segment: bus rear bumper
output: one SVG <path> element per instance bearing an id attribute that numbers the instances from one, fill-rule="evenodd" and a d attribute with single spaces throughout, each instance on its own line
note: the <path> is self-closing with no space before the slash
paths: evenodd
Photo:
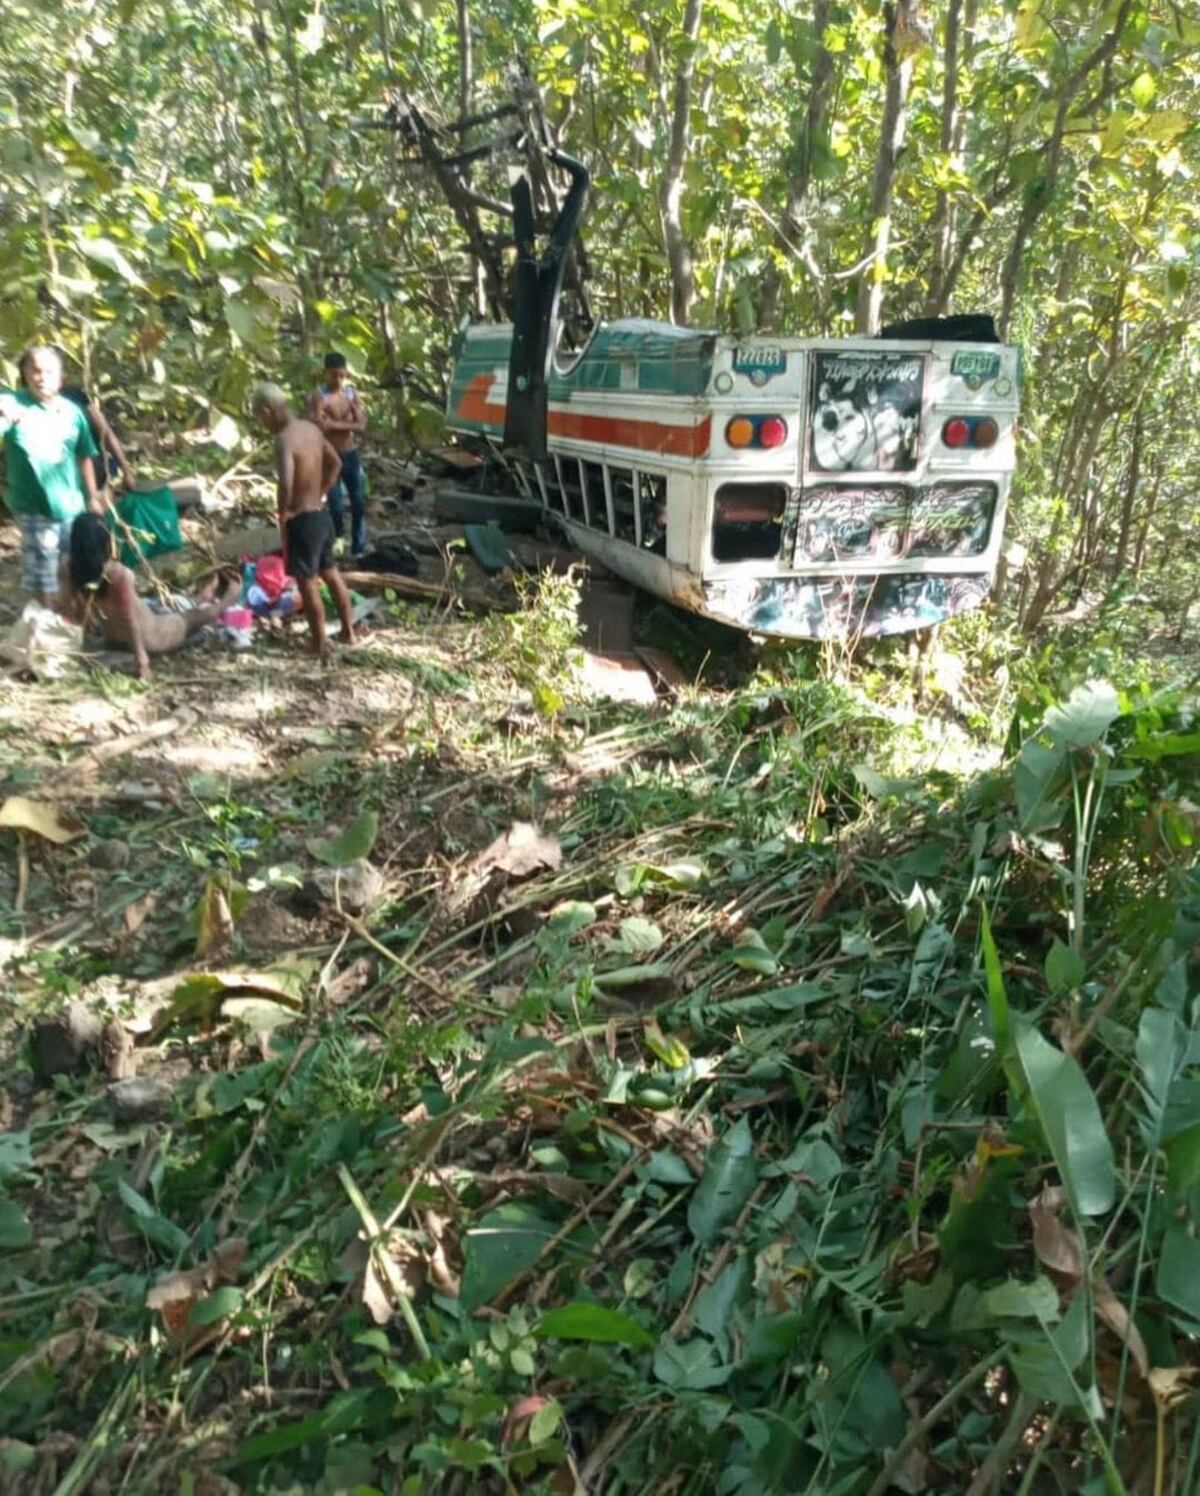
<path id="1" fill-rule="evenodd" d="M 982 605 L 991 587 L 991 576 L 978 573 L 955 575 L 910 573 L 890 575 L 827 577 L 800 576 L 714 579 L 703 582 L 704 612 L 721 621 L 752 632 L 795 639 L 815 639 L 884 636 L 924 629 Z"/>

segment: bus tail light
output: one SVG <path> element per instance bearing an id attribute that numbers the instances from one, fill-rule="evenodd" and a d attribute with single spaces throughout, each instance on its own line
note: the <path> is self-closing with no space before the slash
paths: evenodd
<path id="1" fill-rule="evenodd" d="M 738 415 L 728 421 L 725 430 L 725 441 L 733 449 L 757 448 L 762 449 L 774 449 L 782 446 L 788 438 L 788 426 L 786 420 L 777 415 L 748 416 Z"/>
<path id="2" fill-rule="evenodd" d="M 995 446 L 1000 434 L 997 422 L 992 417 L 952 417 L 944 423 L 941 434 L 944 445 L 952 449 L 963 449 L 968 447 L 985 450 Z"/>

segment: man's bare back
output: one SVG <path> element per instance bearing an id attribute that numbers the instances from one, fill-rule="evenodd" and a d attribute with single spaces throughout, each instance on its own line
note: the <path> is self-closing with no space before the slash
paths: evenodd
<path id="1" fill-rule="evenodd" d="M 321 508 L 327 490 L 336 478 L 340 464 L 337 453 L 315 423 L 292 416 L 277 434 L 277 456 L 279 487 L 279 509 L 282 522 L 294 514 Z"/>

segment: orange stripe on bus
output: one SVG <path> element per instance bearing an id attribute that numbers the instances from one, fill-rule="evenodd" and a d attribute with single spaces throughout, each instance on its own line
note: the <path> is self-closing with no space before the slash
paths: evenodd
<path id="1" fill-rule="evenodd" d="M 487 399 L 496 378 L 493 374 L 482 373 L 471 377 L 458 403 L 455 414 L 462 418 L 486 424 L 504 425 L 506 413 L 505 406 L 492 403 Z"/>
<path id="2" fill-rule="evenodd" d="M 548 430 L 552 435 L 597 443 L 686 457 L 700 457 L 708 451 L 712 419 L 706 416 L 696 425 L 681 425 L 624 417 L 604 416 L 551 408 L 548 413 Z M 506 408 L 488 399 L 495 381 L 495 375 L 482 373 L 471 377 L 455 409 L 457 417 L 482 424 L 504 427 Z"/>
<path id="3" fill-rule="evenodd" d="M 712 420 L 706 416 L 699 424 L 686 426 L 620 417 L 601 416 L 551 409 L 547 418 L 550 434 L 568 438 L 687 457 L 699 457 L 708 450 Z"/>

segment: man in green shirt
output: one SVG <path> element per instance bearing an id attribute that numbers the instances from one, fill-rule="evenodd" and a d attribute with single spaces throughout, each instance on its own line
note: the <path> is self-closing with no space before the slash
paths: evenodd
<path id="1" fill-rule="evenodd" d="M 61 395 L 62 369 L 60 355 L 50 347 L 36 346 L 26 350 L 19 362 L 22 390 L 0 392 L 0 426 L 7 471 L 7 504 L 22 530 L 22 584 L 45 606 L 54 607 L 60 594 L 60 566 L 68 553 L 71 524 L 87 508 L 98 512 L 103 506 L 97 495 L 92 460 L 99 452 L 84 413 Z"/>

